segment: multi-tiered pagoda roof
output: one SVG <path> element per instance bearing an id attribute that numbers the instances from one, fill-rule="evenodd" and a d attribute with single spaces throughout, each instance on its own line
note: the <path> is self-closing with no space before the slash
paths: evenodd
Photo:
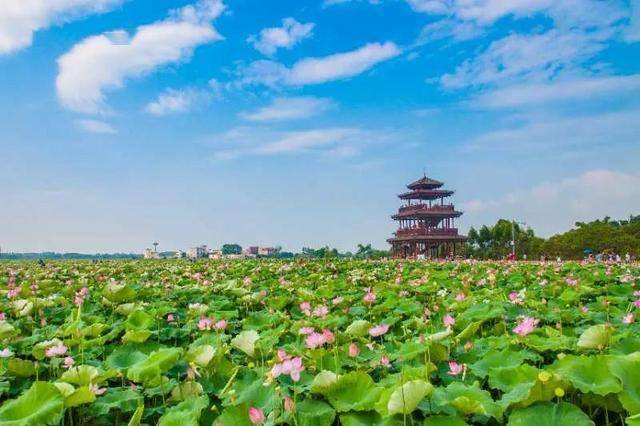
<path id="1" fill-rule="evenodd" d="M 445 203 L 445 199 L 453 195 L 454 191 L 440 188 L 445 184 L 425 176 L 420 179 L 407 185 L 408 191 L 397 196 L 406 203 L 391 218 L 399 222 L 399 228 L 388 241 L 392 246 L 392 252 L 395 257 L 443 257 L 455 255 L 455 244 L 466 241 L 466 237 L 459 234 L 454 222 L 456 218 L 461 216 L 462 212 L 456 211 L 454 205 L 449 202 Z"/>

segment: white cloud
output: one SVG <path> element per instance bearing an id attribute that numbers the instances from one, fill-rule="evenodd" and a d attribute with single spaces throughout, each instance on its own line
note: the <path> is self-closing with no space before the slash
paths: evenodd
<path id="1" fill-rule="evenodd" d="M 252 44 L 259 51 L 265 55 L 271 56 L 280 48 L 290 49 L 304 39 L 312 36 L 312 32 L 315 25 L 314 23 L 308 23 L 304 24 L 300 23 L 293 18 L 289 17 L 282 20 L 282 26 L 262 29 L 258 36 L 254 35 L 250 36 L 247 41 Z"/>
<path id="2" fill-rule="evenodd" d="M 365 130 L 355 127 L 336 127 L 316 128 L 294 131 L 274 131 L 268 128 L 256 127 L 241 127 L 232 129 L 222 134 L 214 136 L 212 140 L 221 148 L 215 153 L 215 159 L 228 160 L 250 155 L 262 156 L 305 154 L 309 153 L 333 157 L 342 157 L 356 155 L 368 144 L 384 142 L 388 137 L 384 132 Z"/>
<path id="3" fill-rule="evenodd" d="M 179 90 L 169 88 L 159 95 L 157 99 L 146 105 L 145 110 L 147 113 L 158 116 L 163 116 L 176 113 L 182 113 L 187 112 L 198 106 L 206 103 L 210 101 L 212 97 L 212 93 L 204 89 L 192 88 L 188 88 Z"/>
<path id="4" fill-rule="evenodd" d="M 484 92 L 471 101 L 472 106 L 488 108 L 509 108 L 577 101 L 586 101 L 596 99 L 600 99 L 605 96 L 632 96 L 640 90 L 640 74 L 623 76 L 609 76 L 571 79 L 538 84 L 525 84 L 506 87 Z"/>
<path id="5" fill-rule="evenodd" d="M 3 0 L 0 4 L 0 54 L 8 54 L 30 46 L 35 32 L 52 26 L 94 14 L 107 12 L 121 4 L 123 0 Z"/>
<path id="6" fill-rule="evenodd" d="M 301 97 L 277 98 L 269 105 L 252 112 L 244 112 L 239 115 L 247 121 L 266 122 L 290 120 L 307 118 L 321 114 L 334 106 L 334 103 L 330 99 L 307 96 Z"/>
<path id="7" fill-rule="evenodd" d="M 631 109 L 603 114 L 583 116 L 576 116 L 567 118 L 537 117 L 529 120 L 524 124 L 514 128 L 493 131 L 480 135 L 474 139 L 464 149 L 468 151 L 481 150 L 514 150 L 520 152 L 527 149 L 532 149 L 538 152 L 542 149 L 553 149 L 559 152 L 562 147 L 579 147 L 583 149 L 588 146 L 598 145 L 612 147 L 616 145 L 630 145 L 637 144 L 640 139 L 640 110 Z"/>
<path id="8" fill-rule="evenodd" d="M 77 128 L 83 131 L 91 133 L 102 134 L 117 134 L 117 131 L 109 124 L 101 121 L 89 119 L 82 120 L 76 120 L 75 123 Z"/>
<path id="9" fill-rule="evenodd" d="M 586 171 L 578 176 L 565 178 L 555 182 L 545 182 L 530 188 L 512 192 L 503 197 L 492 200 L 474 200 L 459 205 L 465 213 L 465 222 L 474 224 L 491 223 L 501 217 L 514 218 L 524 221 L 540 234 L 546 236 L 569 229 L 577 221 L 588 221 L 609 216 L 613 218 L 625 218 L 640 211 L 640 174 L 609 170 L 598 169 Z"/>
<path id="10" fill-rule="evenodd" d="M 636 42 L 640 41 L 640 0 L 631 0 L 630 6 L 631 8 L 631 12 L 629 25 L 625 32 L 625 37 L 626 41 L 631 42 Z"/>
<path id="11" fill-rule="evenodd" d="M 477 57 L 464 62 L 451 74 L 445 74 L 440 80 L 443 86 L 450 88 L 460 88 L 470 86 L 477 86 L 501 84 L 523 81 L 532 82 L 550 80 L 562 72 L 577 72 L 581 63 L 603 49 L 603 45 L 595 40 L 588 34 L 577 31 L 563 32 L 553 29 L 541 34 L 528 35 L 512 34 L 496 41 L 492 42 L 488 49 Z"/>
<path id="12" fill-rule="evenodd" d="M 324 6 L 329 6 L 346 3 L 357 1 L 366 1 L 371 4 L 379 4 L 383 1 L 381 0 L 324 0 L 323 5 Z"/>
<path id="13" fill-rule="evenodd" d="M 276 62 L 263 60 L 254 62 L 247 67 L 240 70 L 240 84 L 261 84 L 273 87 L 280 85 L 288 85 L 299 86 L 317 84 L 348 78 L 358 75 L 370 69 L 376 65 L 399 55 L 403 52 L 393 41 L 383 43 L 370 43 L 352 51 L 334 54 L 325 57 L 307 58 L 298 61 L 290 68 Z"/>
<path id="14" fill-rule="evenodd" d="M 210 23 L 223 12 L 224 6 L 220 0 L 202 0 L 195 4 L 172 11 L 167 19 L 139 27 L 132 36 L 122 29 L 100 35 L 86 38 L 77 44 L 67 53 L 58 59 L 59 69 L 56 85 L 59 99 L 64 106 L 75 111 L 89 113 L 99 113 L 107 110 L 105 103 L 105 91 L 120 88 L 124 85 L 126 79 L 138 77 L 150 73 L 159 67 L 187 60 L 195 47 L 205 43 L 223 39 Z"/>

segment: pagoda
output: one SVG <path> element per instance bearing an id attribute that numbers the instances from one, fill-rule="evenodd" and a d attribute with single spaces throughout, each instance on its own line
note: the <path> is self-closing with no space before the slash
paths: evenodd
<path id="1" fill-rule="evenodd" d="M 449 202 L 445 203 L 445 199 L 453 195 L 454 191 L 442 189 L 443 183 L 427 177 L 426 173 L 422 178 L 408 185 L 409 190 L 397 196 L 405 203 L 392 218 L 399 223 L 399 227 L 392 238 L 387 240 L 392 246 L 392 256 L 398 258 L 434 258 L 455 256 L 456 245 L 467 240 L 466 236 L 458 234 L 458 230 L 454 223 L 455 219 L 461 216 L 462 212 L 456 211 L 453 204 Z"/>

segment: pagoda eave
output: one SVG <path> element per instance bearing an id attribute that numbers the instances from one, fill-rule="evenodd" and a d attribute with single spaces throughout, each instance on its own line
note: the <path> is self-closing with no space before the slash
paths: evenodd
<path id="1" fill-rule="evenodd" d="M 436 242 L 440 243 L 445 242 L 464 242 L 468 240 L 468 237 L 463 235 L 433 235 L 431 236 L 410 236 L 394 237 L 387 240 L 388 243 L 392 244 L 396 243 L 409 242 Z"/>
<path id="2" fill-rule="evenodd" d="M 462 216 L 463 213 L 458 211 L 452 211 L 450 212 L 414 212 L 400 213 L 392 215 L 391 217 L 393 220 L 408 219 L 417 219 L 415 220 L 424 219 L 433 219 L 456 218 Z"/>
<path id="3" fill-rule="evenodd" d="M 426 200 L 433 200 L 444 197 L 448 197 L 454 194 L 454 191 L 446 190 L 416 190 L 414 191 L 406 192 L 398 195 L 398 198 L 405 200 L 413 199 Z"/>

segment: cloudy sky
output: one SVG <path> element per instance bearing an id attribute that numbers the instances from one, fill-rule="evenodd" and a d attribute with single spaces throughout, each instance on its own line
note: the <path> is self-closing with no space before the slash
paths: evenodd
<path id="1" fill-rule="evenodd" d="M 570 228 L 575 221 L 640 213 L 640 0 L 223 0 L 3 0 L 0 11 L 0 246 L 4 251 L 140 251 L 156 239 L 166 251 L 202 243 L 279 244 L 289 249 L 329 244 L 347 250 L 364 241 L 382 248 L 394 227 L 389 217 L 398 206 L 397 193 L 425 171 L 457 191 L 453 202 L 466 213 L 459 225 L 463 230 L 504 217 L 526 222 L 545 236 Z"/>

